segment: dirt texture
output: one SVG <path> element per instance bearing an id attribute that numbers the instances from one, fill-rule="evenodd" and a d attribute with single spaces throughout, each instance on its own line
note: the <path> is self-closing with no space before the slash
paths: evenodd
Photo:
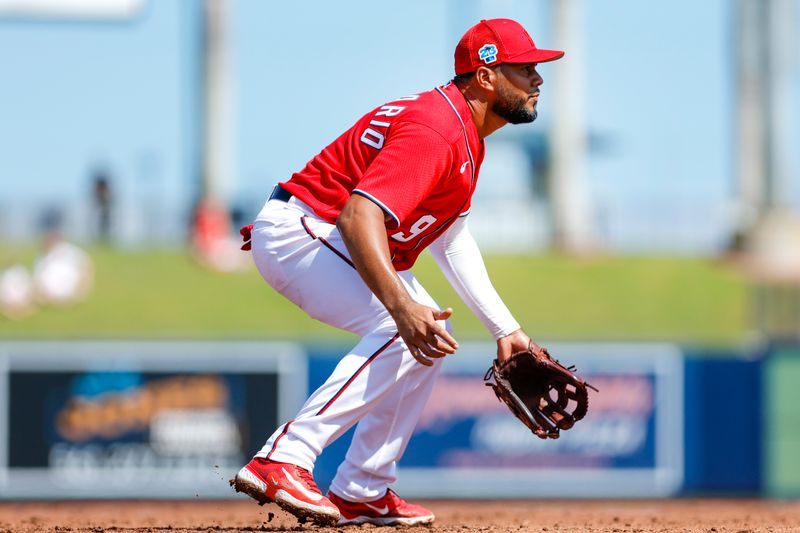
<path id="1" fill-rule="evenodd" d="M 309 525 L 300 526 L 294 518 L 273 505 L 261 507 L 250 501 L 193 501 L 165 502 L 135 501 L 113 502 L 0 502 L 0 533 L 52 532 L 57 533 L 109 532 L 126 533 L 154 532 L 165 533 L 276 531 L 292 531 L 360 533 L 375 533 L 401 530 L 405 533 L 433 531 L 452 533 L 517 531 L 554 532 L 678 532 L 800 532 L 800 502 L 745 500 L 688 499 L 661 501 L 555 501 L 543 500 L 521 501 L 435 501 L 421 502 L 437 514 L 436 523 L 430 527 L 398 528 L 366 526 L 352 526 L 340 528 L 320 528 Z"/>

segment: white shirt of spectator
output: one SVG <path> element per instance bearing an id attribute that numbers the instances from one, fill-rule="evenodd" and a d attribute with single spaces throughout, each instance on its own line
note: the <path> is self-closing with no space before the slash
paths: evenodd
<path id="1" fill-rule="evenodd" d="M 86 252 L 77 246 L 63 241 L 57 243 L 35 262 L 33 272 L 34 285 L 37 296 L 43 303 L 60 304 L 67 304 L 76 302 L 84 298 L 91 287 L 93 276 L 93 267 L 91 259 Z"/>

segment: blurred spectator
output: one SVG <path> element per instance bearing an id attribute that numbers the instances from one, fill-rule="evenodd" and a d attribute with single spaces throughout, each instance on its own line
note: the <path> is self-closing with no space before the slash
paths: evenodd
<path id="1" fill-rule="evenodd" d="M 94 235 L 98 241 L 107 244 L 110 239 L 112 202 L 111 181 L 109 173 L 106 168 L 101 166 L 95 169 L 92 175 L 92 197 L 95 216 L 96 227 L 94 229 Z"/>
<path id="2" fill-rule="evenodd" d="M 243 271 L 251 265 L 248 254 L 241 253 L 240 247 L 241 243 L 239 237 L 232 235 L 229 215 L 225 208 L 217 201 L 209 197 L 201 199 L 197 204 L 194 211 L 191 232 L 191 250 L 194 256 L 199 263 L 211 269 L 223 272 L 232 272 Z"/>
<path id="3" fill-rule="evenodd" d="M 32 314 L 35 310 L 32 279 L 26 267 L 18 263 L 10 266 L 0 271 L 0 313 L 10 319 L 18 319 L 26 317 Z"/>
<path id="4" fill-rule="evenodd" d="M 33 274 L 33 287 L 36 300 L 40 303 L 61 306 L 76 303 L 85 299 L 93 286 L 94 270 L 93 262 L 87 253 L 77 246 L 65 241 L 58 229 L 51 229 L 44 235 L 43 249 L 42 253 L 34 263 Z"/>

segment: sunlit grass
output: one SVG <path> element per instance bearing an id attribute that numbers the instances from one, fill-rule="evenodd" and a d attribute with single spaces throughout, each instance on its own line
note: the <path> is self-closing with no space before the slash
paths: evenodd
<path id="1" fill-rule="evenodd" d="M 746 336 L 746 282 L 732 269 L 708 259 L 616 257 L 578 259 L 555 255 L 488 257 L 486 263 L 496 287 L 527 332 L 539 339 L 625 339 L 646 340 L 665 339 L 704 344 L 729 344 L 741 342 Z M 266 285 L 254 269 L 242 274 L 221 274 L 199 267 L 183 250 L 124 252 L 107 249 L 92 249 L 96 270 L 95 288 L 87 301 L 67 309 L 44 309 L 21 321 L 0 320 L 0 338 L 227 338 L 256 339 L 271 338 L 312 340 L 341 339 L 348 336 L 309 318 Z M 489 339 L 487 332 L 455 294 L 429 256 L 423 256 L 415 272 L 441 305 L 454 307 L 453 325 L 458 339 Z M 32 252 L 17 252 L 17 259 L 30 262 Z"/>

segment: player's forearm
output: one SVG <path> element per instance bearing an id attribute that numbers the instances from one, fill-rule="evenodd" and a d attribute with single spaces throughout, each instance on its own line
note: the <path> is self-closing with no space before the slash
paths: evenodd
<path id="1" fill-rule="evenodd" d="M 519 330 L 520 326 L 500 297 L 491 282 L 476 242 L 468 230 L 465 219 L 458 219 L 445 234 L 430 247 L 431 253 L 450 283 L 468 307 L 488 329 L 495 339 L 499 339 Z"/>
<path id="2" fill-rule="evenodd" d="M 354 264 L 365 283 L 393 316 L 412 300 L 391 262 L 384 221 L 384 213 L 378 205 L 363 197 L 354 194 L 348 201 L 337 220 L 337 226 Z"/>

